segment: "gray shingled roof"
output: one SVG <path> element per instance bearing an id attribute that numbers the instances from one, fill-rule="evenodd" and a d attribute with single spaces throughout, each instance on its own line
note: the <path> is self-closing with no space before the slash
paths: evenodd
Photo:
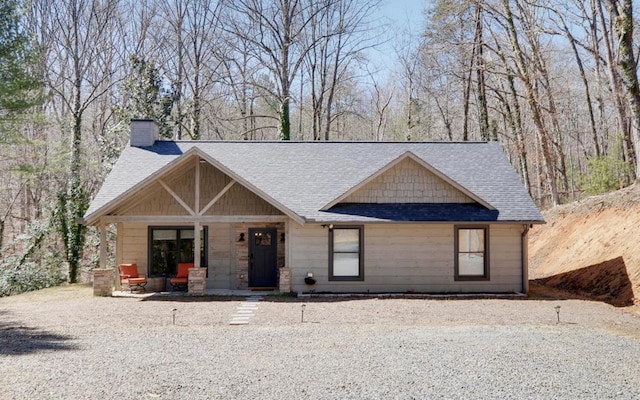
<path id="1" fill-rule="evenodd" d="M 407 216 L 399 217 L 403 207 L 395 206 L 385 212 L 378 207 L 375 215 L 362 207 L 350 213 L 342 206 L 325 211 L 321 209 L 408 151 L 495 208 L 493 213 L 479 213 L 493 221 L 543 223 L 543 218 L 521 183 L 498 143 L 460 143 L 442 142 L 434 143 L 412 142 L 293 142 L 159 141 L 153 146 L 144 148 L 126 147 L 84 217 L 89 223 L 105 214 L 125 196 L 136 189 L 160 170 L 194 148 L 234 173 L 263 194 L 307 222 L 321 222 L 410 220 L 415 217 L 416 207 L 406 207 Z M 469 220 L 467 214 L 460 212 L 460 221 Z M 447 214 L 447 220 L 457 220 L 454 215 Z M 426 217 L 418 220 L 431 220 Z"/>

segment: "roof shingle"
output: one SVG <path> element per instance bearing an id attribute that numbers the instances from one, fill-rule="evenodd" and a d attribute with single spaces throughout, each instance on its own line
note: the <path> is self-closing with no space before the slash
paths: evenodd
<path id="1" fill-rule="evenodd" d="M 447 220 L 466 221 L 476 215 L 504 222 L 543 222 L 543 218 L 521 183 L 499 144 L 471 142 L 458 143 L 446 142 L 429 143 L 421 142 L 284 142 L 212 141 L 158 141 L 154 146 L 142 148 L 126 147 L 84 216 L 89 221 L 109 212 L 110 208 L 126 195 L 135 190 L 148 179 L 193 148 L 232 171 L 262 193 L 270 197 L 308 222 L 349 221 L 406 220 L 422 210 L 426 215 L 417 220 L 437 220 L 435 206 L 424 207 L 412 206 L 403 209 L 408 214 L 402 217 L 403 208 L 394 206 L 387 208 L 339 205 L 327 211 L 321 211 L 322 208 L 371 176 L 408 151 L 495 208 L 496 213 L 484 213 L 478 210 L 451 208 L 447 211 Z M 458 212 L 460 219 L 450 214 Z"/>

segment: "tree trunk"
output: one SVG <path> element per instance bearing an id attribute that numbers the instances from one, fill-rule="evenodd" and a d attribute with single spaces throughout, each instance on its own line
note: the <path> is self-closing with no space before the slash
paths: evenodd
<path id="1" fill-rule="evenodd" d="M 619 72 L 616 68 L 616 63 L 612 46 L 613 38 L 610 37 L 608 26 L 605 19 L 601 0 L 597 0 L 597 7 L 596 9 L 603 34 L 609 78 L 610 80 L 619 121 L 620 129 L 623 139 L 623 157 L 627 162 L 631 162 L 633 152 L 630 137 L 630 130 L 626 108 L 624 104 L 624 97 L 621 80 Z M 637 176 L 637 172 L 634 174 Z"/>
<path id="2" fill-rule="evenodd" d="M 87 201 L 81 175 L 81 155 L 82 133 L 82 114 L 78 103 L 74 112 L 72 154 L 69 186 L 67 190 L 67 194 L 69 198 L 67 205 L 68 209 L 66 213 L 67 225 L 69 230 L 67 241 L 67 260 L 69 264 L 69 282 L 73 284 L 77 282 L 84 245 L 86 227 L 77 222 L 77 218 L 81 218 L 84 214 L 87 208 Z M 79 100 L 80 89 L 78 86 L 78 99 Z"/>
<path id="3" fill-rule="evenodd" d="M 634 149 L 632 161 L 635 167 L 636 177 L 640 174 L 640 87 L 637 75 L 637 62 L 634 55 L 633 20 L 633 15 L 632 0 L 605 0 L 608 6 L 614 28 L 616 32 L 619 45 L 618 52 L 618 61 L 617 66 L 623 83 L 625 87 L 627 100 L 631 113 L 631 120 L 630 141 Z"/>
<path id="4" fill-rule="evenodd" d="M 290 114 L 289 103 L 290 103 L 288 98 L 284 98 L 281 103 L 280 112 L 280 119 L 279 134 L 280 140 L 290 140 Z"/>
<path id="5" fill-rule="evenodd" d="M 557 185 L 555 170 L 555 164 L 550 143 L 549 135 L 543 121 L 537 93 L 529 71 L 528 61 L 524 55 L 518 40 L 518 33 L 515 26 L 514 19 L 510 6 L 509 0 L 503 0 L 503 5 L 506 13 L 505 17 L 512 47 L 516 57 L 516 65 L 518 66 L 522 80 L 525 86 L 527 99 L 534 123 L 539 137 L 541 150 L 544 163 L 544 177 L 549 187 L 552 205 L 559 205 L 559 195 Z"/>
<path id="6" fill-rule="evenodd" d="M 594 113 L 590 91 L 589 83 L 585 73 L 584 67 L 576 45 L 576 41 L 561 15 L 559 15 L 563 25 L 562 27 L 566 37 L 570 44 L 579 70 L 581 79 L 585 90 L 585 95 L 589 116 L 590 125 L 592 138 L 594 143 L 595 156 L 599 158 L 602 154 L 599 143 Z"/>
<path id="7" fill-rule="evenodd" d="M 488 113 L 486 97 L 485 70 L 483 54 L 483 46 L 484 48 L 483 37 L 482 8 L 482 3 L 477 0 L 475 18 L 476 26 L 474 42 L 475 63 L 476 75 L 476 93 L 479 121 L 480 138 L 484 141 L 490 140 L 489 133 L 489 128 Z"/>

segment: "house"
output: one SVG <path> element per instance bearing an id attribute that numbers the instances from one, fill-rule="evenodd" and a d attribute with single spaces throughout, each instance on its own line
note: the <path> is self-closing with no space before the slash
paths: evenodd
<path id="1" fill-rule="evenodd" d="M 140 271 L 161 284 L 174 273 L 178 262 L 194 262 L 193 273 L 206 271 L 206 289 L 278 288 L 284 292 L 329 292 L 502 293 L 527 292 L 527 233 L 532 224 L 545 223 L 498 143 L 347 142 L 157 141 L 157 128 L 152 120 L 133 120 L 130 145 L 126 147 L 84 216 L 84 223 L 101 228 L 101 266 L 106 266 L 106 225 L 117 226 L 116 263 L 136 263 Z"/>

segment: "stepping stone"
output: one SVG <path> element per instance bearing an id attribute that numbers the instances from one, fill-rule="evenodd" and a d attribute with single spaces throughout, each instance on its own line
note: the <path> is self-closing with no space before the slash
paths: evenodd
<path id="1" fill-rule="evenodd" d="M 255 312 L 258 308 L 258 301 L 262 300 L 262 296 L 254 296 L 248 298 L 242 303 L 238 306 L 230 321 L 230 325 L 246 325 L 253 316 Z"/>

